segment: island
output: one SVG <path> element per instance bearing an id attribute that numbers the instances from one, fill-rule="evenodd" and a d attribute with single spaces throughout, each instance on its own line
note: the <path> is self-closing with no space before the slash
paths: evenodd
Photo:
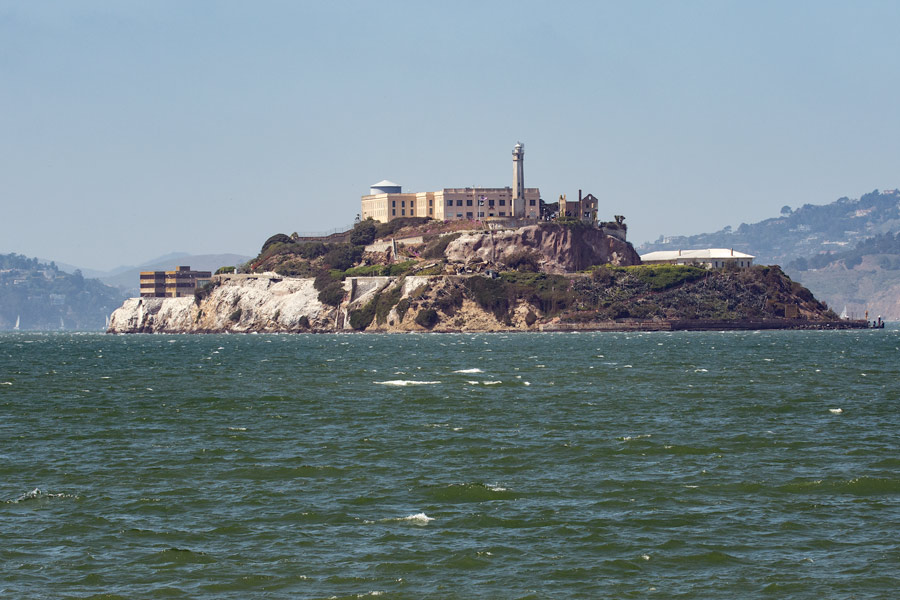
<path id="1" fill-rule="evenodd" d="M 144 296 L 129 299 L 111 315 L 109 333 L 253 333 L 583 331 L 599 330 L 626 331 L 758 329 L 838 329 L 867 327 L 867 322 L 843 320 L 777 266 L 753 265 L 746 254 L 736 253 L 741 260 L 728 260 L 727 252 L 715 263 L 698 258 L 687 261 L 676 258 L 644 264 L 627 239 L 624 217 L 601 223 L 558 215 L 555 219 L 534 221 L 523 226 L 503 221 L 436 220 L 426 217 L 404 217 L 381 222 L 363 219 L 350 230 L 318 239 L 276 233 L 264 243 L 258 256 L 239 269 L 224 268 L 187 294 L 171 297 Z"/>

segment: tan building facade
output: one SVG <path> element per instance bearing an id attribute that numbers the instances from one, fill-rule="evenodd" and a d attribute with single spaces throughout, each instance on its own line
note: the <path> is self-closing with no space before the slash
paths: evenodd
<path id="1" fill-rule="evenodd" d="M 518 215 L 514 214 L 514 197 L 512 188 L 490 188 L 471 187 L 467 188 L 447 188 L 434 192 L 404 193 L 382 193 L 363 196 L 361 202 L 361 216 L 363 220 L 370 218 L 383 223 L 401 217 L 428 217 L 439 220 L 460 220 L 465 219 L 476 220 L 514 216 L 537 219 L 540 215 L 540 188 L 524 188 L 524 211 Z"/>
<path id="2" fill-rule="evenodd" d="M 189 266 L 179 266 L 173 271 L 149 271 L 140 273 L 140 297 L 179 297 L 192 295 L 196 289 L 210 282 L 212 274 L 208 271 L 192 271 Z"/>
<path id="3" fill-rule="evenodd" d="M 523 167 L 524 145 L 518 142 L 513 151 L 513 187 L 493 188 L 478 187 L 448 188 L 433 192 L 403 193 L 400 185 L 390 181 L 384 180 L 371 186 L 369 194 L 362 197 L 360 217 L 364 220 L 370 218 L 380 222 L 406 217 L 428 217 L 439 220 L 476 220 L 512 217 L 534 219 L 540 219 L 540 190 L 536 188 L 525 188 Z"/>

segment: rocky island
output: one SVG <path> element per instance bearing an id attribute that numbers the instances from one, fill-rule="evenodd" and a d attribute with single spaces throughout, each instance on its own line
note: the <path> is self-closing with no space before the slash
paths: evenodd
<path id="1" fill-rule="evenodd" d="M 592 226 L 573 220 L 494 229 L 462 222 L 442 223 L 418 217 L 381 223 L 365 220 L 346 232 L 325 240 L 277 234 L 265 242 L 259 255 L 238 271 L 223 269 L 191 296 L 172 298 L 131 298 L 111 315 L 109 333 L 326 332 L 433 332 L 820 328 L 860 327 L 860 323 L 843 321 L 801 285 L 790 280 L 777 266 L 711 269 L 680 265 L 641 265 L 639 256 L 625 239 L 622 220 Z"/>

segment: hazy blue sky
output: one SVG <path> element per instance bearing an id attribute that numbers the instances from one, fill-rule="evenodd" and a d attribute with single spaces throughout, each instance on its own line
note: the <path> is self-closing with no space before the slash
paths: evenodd
<path id="1" fill-rule="evenodd" d="M 625 214 L 635 244 L 666 234 L 691 234 L 774 216 L 783 205 L 819 204 L 900 184 L 900 2 L 753 1 L 475 2 L 77 1 L 0 1 L 0 252 L 18 252 L 95 268 L 132 264 L 173 251 L 254 253 L 270 234 L 325 230 L 352 223 L 369 185 L 386 177 L 415 192 L 457 186 L 508 186 L 512 180 L 511 147 L 524 141 L 526 186 L 538 186 L 547 202 L 582 189 L 601 199 L 601 217 Z"/>

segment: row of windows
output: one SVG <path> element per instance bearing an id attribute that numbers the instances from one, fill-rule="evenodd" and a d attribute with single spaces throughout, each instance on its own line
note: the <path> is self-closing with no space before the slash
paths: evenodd
<path id="1" fill-rule="evenodd" d="M 465 206 L 473 206 L 473 200 L 468 198 L 465 202 Z M 455 206 L 463 206 L 463 200 L 457 198 Z M 498 202 L 500 206 L 506 206 L 506 200 L 501 198 Z M 454 206 L 454 200 L 448 199 L 446 204 L 449 208 L 449 206 Z M 490 199 L 487 201 L 489 206 L 495 206 L 495 199 Z M 483 201 L 479 201 L 479 206 L 484 206 Z M 534 205 L 534 201 L 532 199 L 531 204 Z"/>
<path id="2" fill-rule="evenodd" d="M 405 208 L 406 206 L 406 201 L 401 201 L 401 208 Z M 392 200 L 392 207 L 396 209 L 396 200 Z M 414 208 L 414 201 L 410 200 L 410 208 Z M 429 207 L 433 206 L 433 200 L 429 200 Z"/>

